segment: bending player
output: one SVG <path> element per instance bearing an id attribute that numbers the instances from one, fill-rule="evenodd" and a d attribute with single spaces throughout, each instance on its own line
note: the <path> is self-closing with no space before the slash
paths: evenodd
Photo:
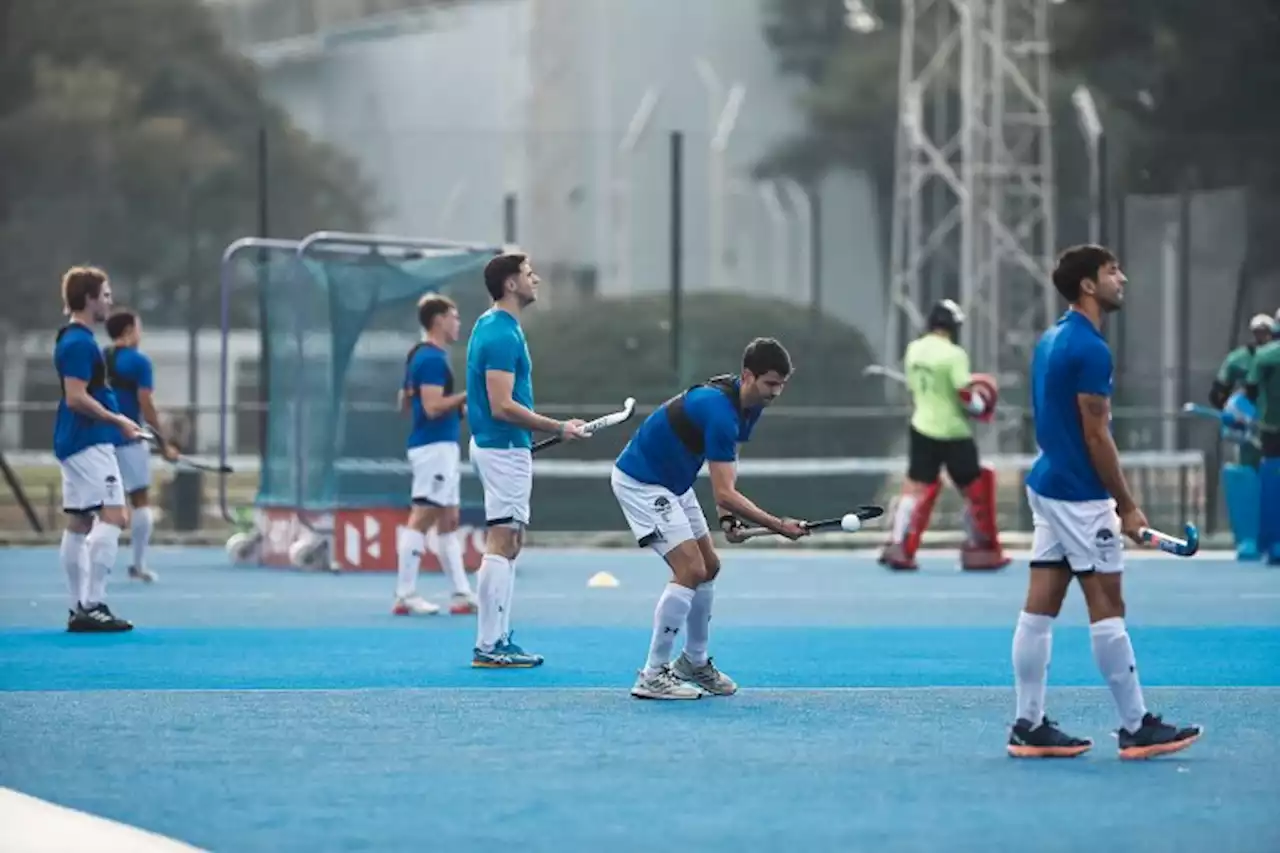
<path id="1" fill-rule="evenodd" d="M 956 303 L 948 299 L 935 304 L 928 316 L 928 333 L 909 344 L 903 360 L 914 408 L 909 435 L 909 467 L 894 517 L 890 541 L 881 553 L 880 562 L 895 570 L 917 570 L 915 557 L 941 489 L 940 474 L 944 465 L 952 482 L 965 497 L 967 540 L 960 557 L 965 570 L 1000 569 L 1010 562 L 1003 554 L 996 525 L 994 470 L 980 465 L 971 419 L 988 421 L 993 417 L 997 391 L 990 377 L 970 374 L 967 352 L 955 342 L 965 315 Z"/>
<path id="2" fill-rule="evenodd" d="M 461 324 L 455 303 L 447 297 L 429 292 L 418 301 L 418 317 L 425 338 L 408 352 L 401 403 L 412 404 L 412 429 L 407 440 L 407 456 L 412 471 L 411 508 L 406 528 L 401 531 L 398 543 L 398 571 L 396 596 L 392 612 L 397 615 L 437 614 L 440 608 L 419 595 L 416 588 L 421 561 L 426 549 L 426 534 L 433 526 L 436 530 L 438 559 L 453 588 L 450 612 L 454 614 L 476 613 L 477 605 L 466 576 L 459 527 L 460 481 L 460 423 L 467 397 L 466 390 L 455 393 L 448 348 L 458 340 Z"/>
<path id="3" fill-rule="evenodd" d="M 640 546 L 650 548 L 667 562 L 673 576 L 657 602 L 648 659 L 630 692 L 633 697 L 655 699 L 698 699 L 704 694 L 729 695 L 737 691 L 736 684 L 717 669 L 707 652 L 715 581 L 721 565 L 692 485 L 705 460 L 708 464 L 712 488 L 726 535 L 733 541 L 742 519 L 771 529 L 793 540 L 808 534 L 801 522 L 771 516 L 743 495 L 736 487 L 737 444 L 747 441 L 764 408 L 781 395 L 792 369 L 789 354 L 776 340 L 765 338 L 751 341 L 743 355 L 741 376 L 717 376 L 671 399 L 643 422 L 616 460 L 610 483 L 625 517 Z M 687 626 L 685 648 L 673 665 L 670 658 L 677 635 Z"/>
<path id="4" fill-rule="evenodd" d="M 1259 471 L 1261 452 L 1248 439 L 1252 432 L 1257 410 L 1245 394 L 1246 381 L 1259 348 L 1264 346 L 1272 339 L 1272 318 L 1265 314 L 1258 314 L 1250 320 L 1249 329 L 1253 341 L 1231 351 L 1223 362 L 1209 393 L 1209 403 L 1222 412 L 1222 434 L 1240 449 L 1236 464 L 1224 464 L 1222 482 L 1230 522 L 1237 549 L 1237 558 L 1241 560 L 1257 560 L 1260 555 L 1258 540 L 1260 488 Z"/>
<path id="5" fill-rule="evenodd" d="M 108 380 L 117 398 L 120 413 L 136 423 L 148 425 L 159 440 L 162 456 L 171 463 L 178 458 L 178 448 L 171 442 L 166 440 L 153 399 L 154 382 L 152 361 L 139 348 L 142 332 L 142 320 L 133 312 L 123 308 L 115 311 L 106 321 L 106 330 L 114 343 L 104 353 Z M 157 580 L 157 575 L 147 567 L 146 560 L 154 524 L 148 496 L 151 479 L 149 442 L 139 439 L 124 441 L 115 448 L 123 486 L 131 507 L 131 538 L 133 561 L 128 570 L 129 577 L 149 583 Z"/>
<path id="6" fill-rule="evenodd" d="M 536 300 L 539 280 L 525 254 L 507 253 L 491 259 L 484 270 L 485 285 L 495 304 L 476 320 L 467 346 L 467 387 L 478 392 L 467 397 L 467 416 L 471 429 L 470 456 L 483 486 L 487 529 L 486 550 L 478 576 L 478 637 L 471 664 L 476 667 L 519 668 L 542 665 L 543 656 L 527 653 L 512 641 L 510 624 L 515 564 L 523 543 L 523 531 L 529 522 L 532 485 L 532 430 L 555 433 L 567 439 L 583 438 L 581 420 L 558 421 L 534 412 L 531 358 L 520 322 L 521 312 Z"/>
<path id="7" fill-rule="evenodd" d="M 1053 273 L 1053 284 L 1071 306 L 1054 327 L 1043 334 L 1033 355 L 1032 400 L 1036 438 L 1041 452 L 1027 478 L 1027 494 L 1033 514 L 1034 530 L 1028 594 L 1014 634 L 1012 653 L 1017 695 L 1017 717 L 1009 737 L 1007 751 L 1014 757 L 1072 757 L 1089 750 L 1093 741 L 1069 736 L 1045 716 L 1045 694 L 1053 626 L 1073 577 L 1078 581 L 1088 608 L 1093 656 L 1119 711 L 1118 745 L 1121 759 L 1139 759 L 1182 750 L 1199 738 L 1202 728 L 1172 726 L 1147 710 L 1140 687 L 1135 657 L 1125 623 L 1126 608 L 1122 592 L 1123 534 L 1138 542 L 1147 520 L 1129 490 L 1111 432 L 1112 357 L 1101 330 L 1103 314 L 1121 310 L 1125 278 L 1113 254 L 1100 246 L 1079 246 L 1062 253 Z"/>
<path id="8" fill-rule="evenodd" d="M 1246 396 L 1256 405 L 1261 451 L 1259 470 L 1259 511 L 1258 550 L 1273 565 L 1280 564 L 1280 340 L 1274 340 L 1258 349 L 1246 379 Z M 1280 310 L 1275 317 L 1280 325 Z"/>
<path id="9" fill-rule="evenodd" d="M 93 267 L 73 267 L 65 273 L 61 283 L 62 297 L 70 321 L 57 332 L 54 359 L 62 391 L 55 419 L 53 445 L 62 475 L 62 498 L 66 522 L 59 557 L 66 573 L 71 601 L 67 630 L 71 632 L 118 632 L 132 630 L 132 624 L 115 616 L 105 602 L 107 579 L 117 559 L 119 539 L 127 518 L 115 445 L 121 437 L 128 442 L 141 438 L 140 426 L 119 413 L 116 398 L 108 383 L 104 356 L 91 327 L 106 320 L 113 300 L 107 274 Z"/>

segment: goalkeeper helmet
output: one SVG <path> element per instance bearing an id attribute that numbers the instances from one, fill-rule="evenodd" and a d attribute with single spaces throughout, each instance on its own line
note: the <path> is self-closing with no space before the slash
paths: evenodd
<path id="1" fill-rule="evenodd" d="M 951 299 L 943 299 L 933 305 L 927 318 L 927 324 L 930 331 L 942 330 L 948 332 L 954 341 L 958 335 L 959 329 L 965 320 L 965 316 L 959 305 Z"/>

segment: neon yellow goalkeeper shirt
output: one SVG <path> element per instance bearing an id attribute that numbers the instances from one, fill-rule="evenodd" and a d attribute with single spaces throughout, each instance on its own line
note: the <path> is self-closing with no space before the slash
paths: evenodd
<path id="1" fill-rule="evenodd" d="M 952 440 L 972 437 L 972 426 L 957 393 L 972 381 L 967 353 L 950 339 L 931 332 L 915 340 L 907 348 L 904 359 L 904 366 L 913 400 L 914 410 L 910 425 L 922 435 L 938 440 Z"/>

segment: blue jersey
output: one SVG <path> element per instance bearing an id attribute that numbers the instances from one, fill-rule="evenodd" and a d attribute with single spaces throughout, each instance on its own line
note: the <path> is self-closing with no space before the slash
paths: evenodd
<path id="1" fill-rule="evenodd" d="M 678 435 L 671 411 L 672 403 L 665 405 L 646 418 L 618 457 L 615 464 L 622 472 L 640 482 L 662 486 L 678 496 L 691 489 L 704 462 L 736 462 L 738 444 L 748 440 L 763 411 L 762 405 L 738 411 L 734 399 L 716 387 L 703 385 L 690 389 L 681 397 L 684 417 L 701 439 L 701 452 L 696 452 Z M 740 389 L 740 383 L 735 380 L 734 387 Z"/>
<path id="2" fill-rule="evenodd" d="M 407 393 L 412 393 L 412 427 L 406 446 L 412 448 L 442 442 L 457 442 L 460 435 L 461 413 L 457 408 L 436 418 L 428 418 L 418 394 L 421 386 L 437 386 L 445 396 L 454 394 L 453 377 L 446 350 L 425 341 L 414 348 L 407 359 L 404 386 Z"/>
<path id="3" fill-rule="evenodd" d="M 105 361 L 102 351 L 89 328 L 79 323 L 72 323 L 62 328 L 57 335 L 54 354 L 54 364 L 64 390 L 55 415 L 53 448 L 56 458 L 63 460 L 91 446 L 117 443 L 120 437 L 120 430 L 113 424 L 77 413 L 67 406 L 65 392 L 65 379 L 79 379 L 87 384 L 89 395 L 110 411 L 119 412 L 115 395 L 108 384 Z"/>
<path id="4" fill-rule="evenodd" d="M 139 394 L 140 390 L 153 391 L 154 387 L 152 361 L 134 347 L 114 347 L 108 349 L 105 354 L 109 383 L 116 396 L 120 413 L 137 423 L 143 423 Z M 137 443 L 141 438 L 128 443 L 121 436 L 117 442 L 122 444 Z"/>
<path id="5" fill-rule="evenodd" d="M 1085 443 L 1077 395 L 1085 394 L 1110 397 L 1113 389 L 1113 364 L 1110 350 L 1103 336 L 1086 316 L 1071 309 L 1040 338 L 1034 353 L 1032 371 L 1032 400 L 1036 438 L 1041 452 L 1027 478 L 1026 485 L 1042 497 L 1068 501 L 1102 500 L 1110 497 L 1095 469 Z"/>
<path id="6" fill-rule="evenodd" d="M 467 387 L 472 391 L 468 394 L 467 415 L 473 439 L 478 447 L 492 449 L 533 447 L 531 430 L 493 418 L 487 393 L 486 372 L 492 370 L 512 373 L 514 377 L 512 397 L 516 403 L 533 411 L 534 405 L 531 360 L 524 334 L 517 318 L 509 312 L 492 307 L 478 318 L 472 330 L 467 349 Z"/>

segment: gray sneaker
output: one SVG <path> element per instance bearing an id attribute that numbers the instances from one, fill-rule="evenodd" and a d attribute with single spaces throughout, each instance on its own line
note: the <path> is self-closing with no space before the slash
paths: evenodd
<path id="1" fill-rule="evenodd" d="M 734 694 L 738 689 L 735 682 L 716 668 L 711 657 L 701 666 L 695 665 L 683 651 L 671 667 L 675 677 L 685 682 L 695 684 L 703 690 L 713 695 L 726 696 Z"/>
<path id="2" fill-rule="evenodd" d="M 653 675 L 647 675 L 641 670 L 636 681 L 631 690 L 631 695 L 636 698 L 670 700 L 695 700 L 701 698 L 703 691 L 692 684 L 686 683 L 674 674 L 671 665 L 665 665 Z"/>

